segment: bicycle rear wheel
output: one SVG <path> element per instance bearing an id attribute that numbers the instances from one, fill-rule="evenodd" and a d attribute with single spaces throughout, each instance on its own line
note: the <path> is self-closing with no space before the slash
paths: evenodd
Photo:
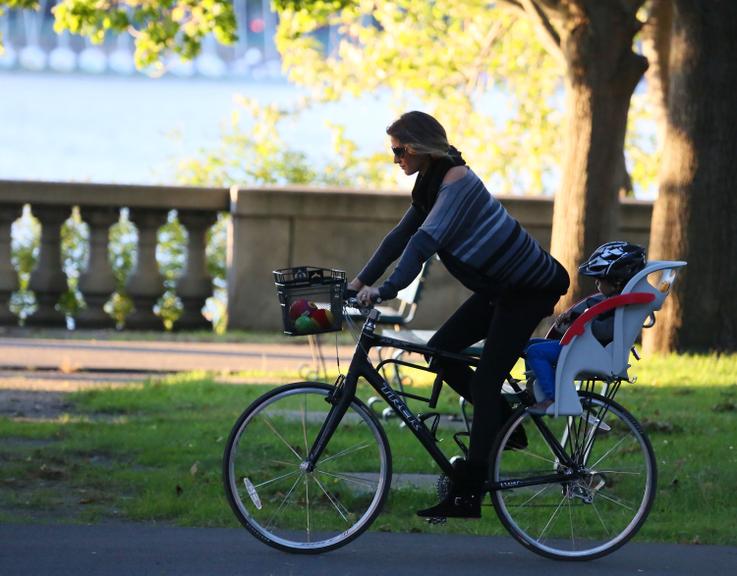
<path id="1" fill-rule="evenodd" d="M 650 442 L 634 417 L 618 404 L 597 394 L 586 392 L 578 392 L 584 411 L 579 417 L 534 418 L 523 409 L 518 410 L 507 422 L 500 433 L 492 453 L 491 480 L 496 482 L 522 480 L 553 474 L 559 475 L 560 481 L 492 491 L 492 502 L 502 523 L 515 538 L 533 552 L 555 559 L 588 560 L 604 556 L 620 547 L 636 533 L 646 519 L 654 499 L 656 488 L 656 463 Z M 505 451 L 505 447 L 521 425 L 526 428 L 528 440 L 527 446 Z M 551 445 L 544 434 L 548 430 L 558 441 L 574 465 L 567 465 L 554 455 Z"/>
<path id="2" fill-rule="evenodd" d="M 232 430 L 224 455 L 224 481 L 227 498 L 234 512 L 244 527 L 266 544 L 285 551 L 301 553 L 319 553 L 345 545 L 365 530 L 379 513 L 390 487 L 391 475 L 391 453 L 385 434 L 373 413 L 358 399 L 353 400 L 314 469 L 309 472 L 303 463 L 331 407 L 326 400 L 333 387 L 318 383 L 304 382 L 280 387 L 260 397 L 242 414 Z"/>

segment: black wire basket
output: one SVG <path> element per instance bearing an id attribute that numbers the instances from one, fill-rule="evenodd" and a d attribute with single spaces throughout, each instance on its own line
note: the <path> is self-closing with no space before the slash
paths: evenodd
<path id="1" fill-rule="evenodd" d="M 281 306 L 284 333 L 288 335 L 311 335 L 342 330 L 343 316 L 343 297 L 346 281 L 345 271 L 308 266 L 302 266 L 277 270 L 273 272 L 279 301 Z"/>

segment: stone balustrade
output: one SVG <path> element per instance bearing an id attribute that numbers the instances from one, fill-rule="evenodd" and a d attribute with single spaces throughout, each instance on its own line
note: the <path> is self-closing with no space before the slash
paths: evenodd
<path id="1" fill-rule="evenodd" d="M 207 188 L 142 186 L 0 181 L 0 271 L 5 272 L 0 278 L 0 323 L 16 325 L 17 319 L 7 310 L 10 293 L 18 289 L 17 275 L 11 263 L 10 226 L 19 216 L 24 205 L 28 204 L 41 225 L 41 238 L 37 264 L 30 277 L 29 288 L 36 296 L 37 310 L 25 320 L 27 325 L 48 326 L 66 326 L 66 319 L 57 306 L 60 296 L 69 289 L 61 258 L 61 226 L 70 216 L 72 207 L 79 207 L 80 215 L 89 228 L 89 258 L 87 268 L 79 277 L 78 288 L 87 304 L 75 318 L 75 326 L 87 328 L 113 327 L 114 321 L 103 309 L 116 287 L 109 251 L 110 227 L 119 221 L 121 208 L 127 208 L 130 220 L 137 228 L 136 264 L 125 285 L 125 291 L 133 302 L 134 311 L 124 319 L 126 328 L 159 330 L 163 328 L 162 320 L 154 314 L 154 305 L 164 292 L 164 280 L 157 262 L 157 233 L 171 210 L 177 210 L 179 221 L 188 232 L 187 265 L 178 282 L 183 309 L 177 328 L 202 328 L 210 325 L 201 312 L 205 300 L 212 295 L 212 282 L 205 265 L 205 234 L 220 212 L 229 210 L 228 189 Z"/>
<path id="2" fill-rule="evenodd" d="M 103 307 L 117 286 L 109 256 L 109 232 L 124 207 L 138 232 L 136 266 L 127 278 L 125 290 L 136 308 L 125 320 L 126 329 L 163 329 L 162 319 L 154 313 L 154 305 L 164 292 L 164 280 L 157 261 L 157 233 L 171 210 L 176 209 L 178 220 L 187 232 L 186 267 L 174 286 L 183 308 L 175 327 L 187 330 L 209 326 L 201 311 L 206 299 L 214 292 L 206 264 L 206 235 L 220 211 L 231 213 L 227 245 L 228 324 L 231 329 L 279 330 L 281 323 L 271 270 L 297 265 L 312 265 L 345 269 L 351 278 L 371 255 L 375 247 L 408 208 L 408 193 L 296 187 L 225 188 L 201 188 L 0 181 L 0 324 L 13 325 L 19 321 L 8 309 L 9 298 L 19 288 L 17 274 L 11 262 L 11 225 L 19 216 L 27 203 L 42 226 L 38 263 L 30 278 L 29 287 L 36 295 L 37 311 L 26 320 L 27 325 L 64 326 L 66 320 L 56 304 L 68 287 L 61 260 L 61 226 L 76 205 L 89 230 L 89 262 L 76 284 L 87 305 L 75 315 L 75 326 L 89 328 L 115 325 Z M 435 328 L 466 298 L 467 292 L 439 265 L 433 265 L 414 324 L 418 328 Z M 505 206 L 545 247 L 549 247 L 552 215 L 552 199 L 537 197 L 500 197 Z M 620 236 L 647 245 L 652 203 L 629 200 L 620 204 Z"/>

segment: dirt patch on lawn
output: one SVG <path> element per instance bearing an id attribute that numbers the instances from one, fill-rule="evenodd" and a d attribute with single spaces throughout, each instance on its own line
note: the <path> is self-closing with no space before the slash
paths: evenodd
<path id="1" fill-rule="evenodd" d="M 73 407 L 68 400 L 69 394 L 81 390 L 125 386 L 152 378 L 150 374 L 132 373 L 100 374 L 92 373 L 76 373 L 72 374 L 55 371 L 0 371 L 0 417 L 7 417 L 19 419 L 52 420 L 72 411 Z"/>

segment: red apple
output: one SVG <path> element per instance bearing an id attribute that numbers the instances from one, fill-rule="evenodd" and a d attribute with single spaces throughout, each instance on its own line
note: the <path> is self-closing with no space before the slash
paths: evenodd
<path id="1" fill-rule="evenodd" d="M 292 302 L 289 309 L 289 318 L 293 321 L 304 314 L 308 314 L 317 309 L 317 307 L 314 303 L 310 302 L 306 299 L 297 299 Z"/>
<path id="2" fill-rule="evenodd" d="M 331 311 L 327 309 L 318 309 L 311 312 L 310 317 L 319 324 L 320 327 L 324 329 L 330 329 L 333 325 L 333 316 Z"/>

